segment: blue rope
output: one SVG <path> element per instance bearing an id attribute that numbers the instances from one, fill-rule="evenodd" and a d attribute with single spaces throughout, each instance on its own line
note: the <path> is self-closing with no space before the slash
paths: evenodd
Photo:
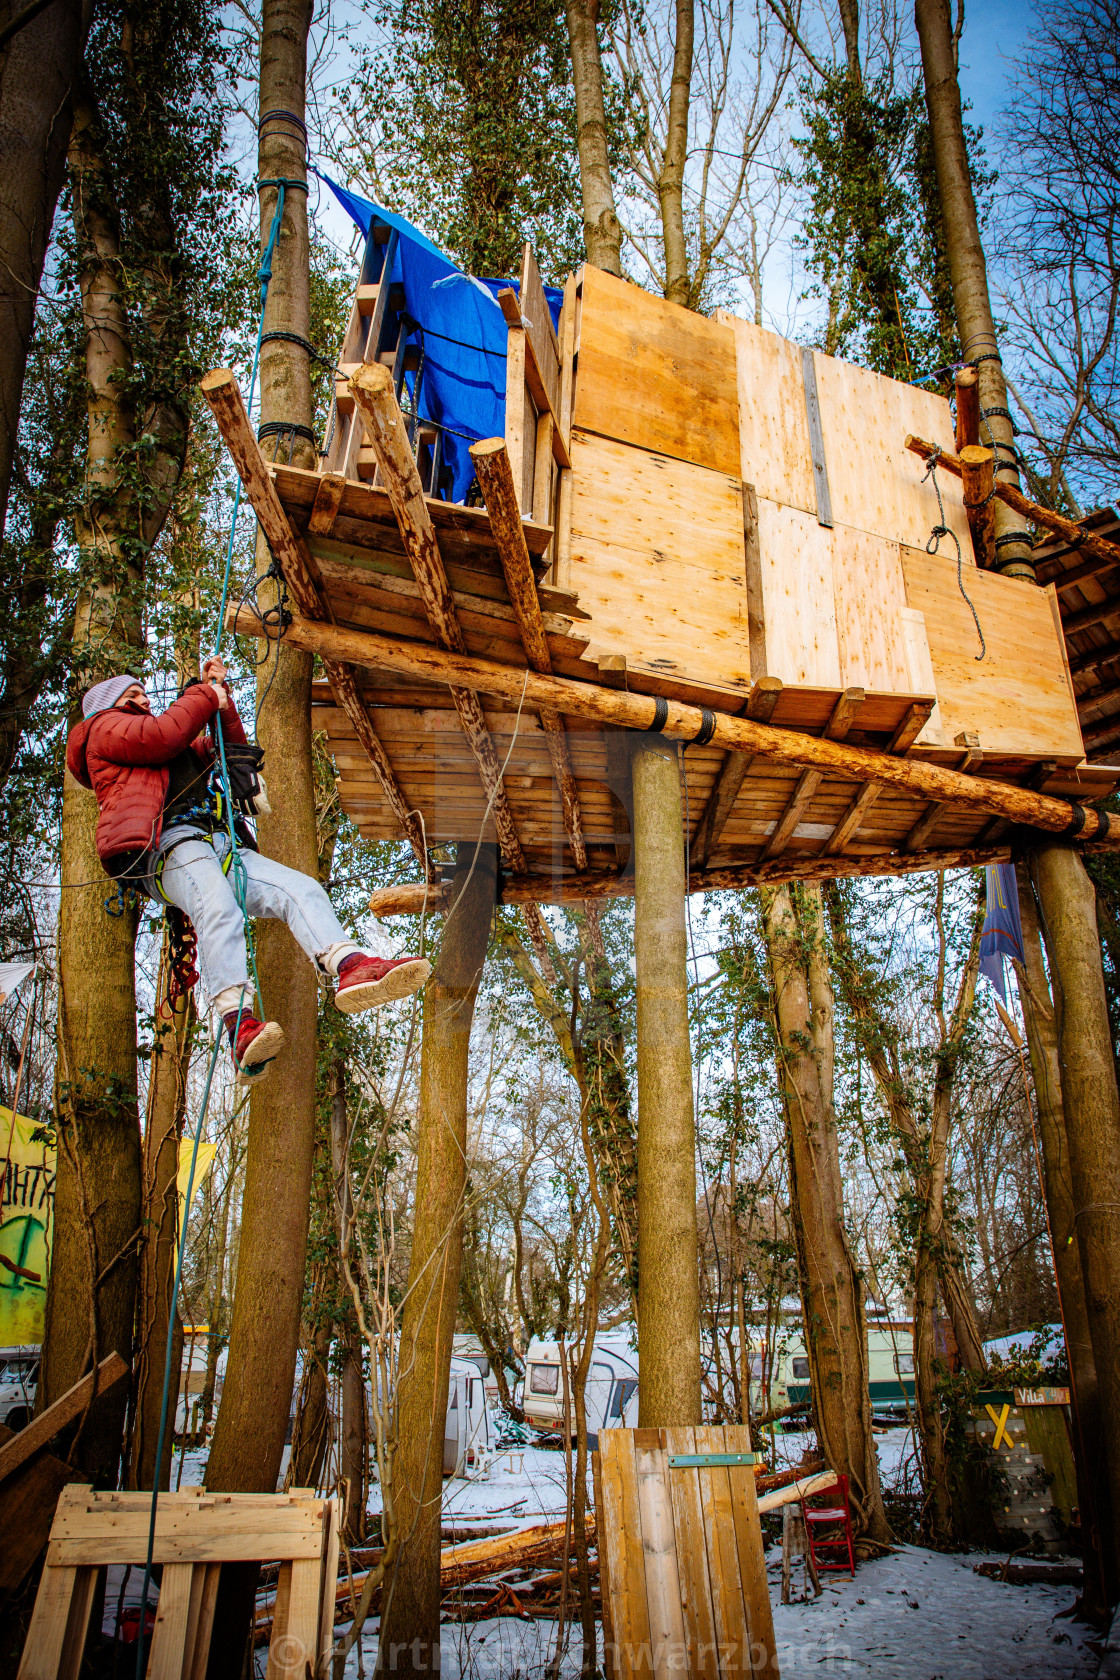
<path id="1" fill-rule="evenodd" d="M 160 1476 L 167 1423 L 173 1348 L 173 1329 L 177 1311 L 198 1148 L 207 1115 L 212 1084 L 223 1037 L 221 1030 L 216 1034 L 194 1138 L 168 1324 L 160 1416 L 136 1659 L 136 1680 L 144 1680 L 146 1602 L 152 1571 Z M 234 827 L 233 806 L 220 711 L 215 714 L 215 730 L 231 851 L 231 884 L 242 914 L 253 981 L 259 999 L 260 985 L 251 922 L 246 908 L 247 876 L 238 848 Z M 260 286 L 259 322 L 252 366 L 247 408 L 250 413 L 255 396 L 264 327 L 264 313 L 272 270 L 272 261 L 283 213 L 287 183 L 279 181 L 276 207 L 258 274 Z M 231 576 L 237 522 L 243 487 L 238 479 L 226 556 L 214 651 L 215 658 L 220 649 Z M 233 1034 L 234 1054 L 245 1005 L 243 993 Z"/>

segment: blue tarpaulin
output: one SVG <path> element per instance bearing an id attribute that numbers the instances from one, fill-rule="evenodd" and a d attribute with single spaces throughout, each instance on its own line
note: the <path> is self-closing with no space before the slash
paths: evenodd
<path id="1" fill-rule="evenodd" d="M 504 435 L 505 373 L 507 326 L 495 296 L 500 288 L 518 283 L 500 279 L 480 280 L 463 272 L 409 221 L 342 187 L 324 174 L 319 175 L 367 238 L 374 219 L 395 229 L 400 235 L 390 281 L 403 283 L 406 313 L 419 325 L 409 330 L 409 341 L 422 346 L 425 355 L 419 406 L 420 416 L 444 427 L 442 458 L 453 474 L 452 500 L 463 499 L 474 475 L 467 449 L 477 439 Z M 563 295 L 557 288 L 544 288 L 555 326 Z M 413 376 L 408 375 L 408 389 L 413 391 Z"/>

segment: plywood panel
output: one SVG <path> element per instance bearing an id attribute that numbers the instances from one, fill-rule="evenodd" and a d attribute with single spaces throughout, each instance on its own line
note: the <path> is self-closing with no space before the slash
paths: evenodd
<path id="1" fill-rule="evenodd" d="M 645 292 L 589 265 L 584 265 L 573 425 L 726 474 L 739 476 L 740 456 L 734 334 L 725 326 Z"/>
<path id="2" fill-rule="evenodd" d="M 935 394 L 819 353 L 814 355 L 834 521 L 923 549 L 934 526 L 940 523 L 936 494 L 930 482 L 922 483 L 926 469 L 922 459 L 904 448 L 906 434 L 920 435 L 952 452 L 955 446 L 949 403 Z M 938 475 L 947 523 L 961 542 L 966 562 L 972 561 L 971 540 L 964 511 L 961 483 L 942 470 Z M 942 539 L 946 551 L 953 551 L 950 539 Z"/>
<path id="3" fill-rule="evenodd" d="M 815 515 L 759 497 L 759 542 L 765 622 L 767 674 L 781 679 L 785 684 L 832 689 L 842 688 L 836 620 L 833 569 L 832 533 L 818 525 Z"/>
<path id="4" fill-rule="evenodd" d="M 894 693 L 911 693 L 903 615 L 907 606 L 899 543 L 839 525 L 832 532 L 834 593 L 841 685 Z"/>
<path id="5" fill-rule="evenodd" d="M 1007 754 L 1075 762 L 1083 756 L 1079 725 L 1046 592 L 991 572 L 968 570 L 964 584 L 977 610 L 986 644 L 985 658 L 977 659 L 979 644 L 971 612 L 958 587 L 955 562 L 904 547 L 902 558 L 909 604 L 924 614 L 944 740 L 951 741 L 962 731 L 976 732 L 985 755 Z"/>
<path id="6" fill-rule="evenodd" d="M 590 649 L 624 653 L 629 663 L 696 680 L 745 685 L 750 681 L 749 637 L 743 550 L 742 500 L 739 479 L 574 429 L 572 438 L 573 488 L 569 579 L 582 608 L 592 613 Z"/>
<path id="7" fill-rule="evenodd" d="M 802 379 L 800 346 L 719 309 L 714 319 L 735 333 L 741 472 L 744 481 L 754 485 L 757 495 L 816 515 L 816 499 Z"/>

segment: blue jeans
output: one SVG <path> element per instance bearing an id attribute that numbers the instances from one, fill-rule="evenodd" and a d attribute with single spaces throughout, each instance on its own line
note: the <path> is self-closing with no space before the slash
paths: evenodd
<path id="1" fill-rule="evenodd" d="M 196 934 L 203 987 L 210 1003 L 219 1001 L 222 1009 L 239 1007 L 233 989 L 251 999 L 244 921 L 230 877 L 221 867 L 232 845 L 228 834 L 220 831 L 208 838 L 198 829 L 179 825 L 164 833 L 144 885 L 152 897 L 175 905 L 189 916 Z M 315 879 L 246 848 L 236 848 L 245 872 L 246 908 L 249 916 L 283 919 L 299 945 L 324 975 L 335 975 L 339 959 L 359 948 L 346 934 L 323 887 Z M 165 861 L 157 883 L 155 873 L 161 856 Z"/>

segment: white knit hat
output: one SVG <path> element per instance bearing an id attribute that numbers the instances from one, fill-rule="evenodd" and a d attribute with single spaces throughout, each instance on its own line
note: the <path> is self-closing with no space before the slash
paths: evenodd
<path id="1" fill-rule="evenodd" d="M 91 686 L 83 698 L 82 709 L 84 718 L 88 719 L 107 709 L 111 709 L 128 689 L 135 685 L 143 686 L 136 677 L 128 673 L 108 678 Z"/>

